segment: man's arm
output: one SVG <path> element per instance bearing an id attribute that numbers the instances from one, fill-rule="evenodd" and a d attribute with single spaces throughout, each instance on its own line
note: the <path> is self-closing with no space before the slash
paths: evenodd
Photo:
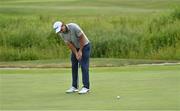
<path id="1" fill-rule="evenodd" d="M 82 51 L 83 48 L 85 43 L 85 38 L 83 34 L 81 34 L 79 38 L 80 47 L 80 51 Z"/>
<path id="2" fill-rule="evenodd" d="M 68 41 L 67 43 L 66 41 L 66 43 L 69 48 L 70 50 L 71 48 L 71 51 L 75 54 L 77 59 L 79 60 L 79 58 L 77 50 L 74 45 L 74 44 Z"/>
<path id="3" fill-rule="evenodd" d="M 82 57 L 82 51 L 85 44 L 85 38 L 83 34 L 81 34 L 79 38 L 80 48 L 78 52 L 78 56 L 80 60 Z"/>

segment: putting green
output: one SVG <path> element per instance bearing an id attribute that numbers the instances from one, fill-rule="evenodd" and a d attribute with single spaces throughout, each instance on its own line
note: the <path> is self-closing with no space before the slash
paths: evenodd
<path id="1" fill-rule="evenodd" d="M 66 94 L 65 91 L 70 85 L 71 79 L 71 71 L 69 68 L 65 69 L 64 68 L 34 69 L 0 69 L 0 110 L 12 110 L 10 109 L 19 110 L 60 110 L 109 110 L 180 110 L 180 70 L 180 65 L 171 65 L 167 66 L 132 66 L 116 67 L 94 68 L 90 68 L 91 92 L 85 95 L 80 95 L 76 93 L 72 94 Z M 81 75 L 80 77 L 80 84 L 81 82 Z"/>

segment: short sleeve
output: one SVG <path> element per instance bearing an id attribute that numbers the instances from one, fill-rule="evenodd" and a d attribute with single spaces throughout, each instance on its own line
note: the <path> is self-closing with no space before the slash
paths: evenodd
<path id="1" fill-rule="evenodd" d="M 69 40 L 63 39 L 66 44 L 68 41 Z M 62 36 L 62 38 L 63 38 L 63 37 Z"/>
<path id="2" fill-rule="evenodd" d="M 82 33 L 83 35 L 81 28 L 77 25 L 76 24 L 74 28 L 75 32 L 75 34 L 77 35 L 78 39 Z"/>
<path id="3" fill-rule="evenodd" d="M 65 39 L 61 33 L 59 34 L 61 38 L 62 38 L 65 43 L 69 42 L 68 41 L 66 38 Z"/>

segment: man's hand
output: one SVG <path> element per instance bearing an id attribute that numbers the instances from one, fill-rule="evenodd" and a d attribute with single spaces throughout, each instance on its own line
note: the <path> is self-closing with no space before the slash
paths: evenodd
<path id="1" fill-rule="evenodd" d="M 76 59 L 81 60 L 82 56 L 82 51 L 80 49 L 78 52 L 78 58 Z"/>
<path id="2" fill-rule="evenodd" d="M 68 46 L 72 51 L 75 55 L 77 60 L 80 60 L 82 56 L 82 55 L 82 51 L 80 52 L 77 52 L 77 51 L 74 45 L 73 44 L 73 43 L 66 41 L 68 42 L 66 42 Z M 81 53 L 80 55 L 79 53 L 80 53 Z"/>
<path id="3" fill-rule="evenodd" d="M 79 56 L 77 52 L 75 55 L 77 60 L 79 60 Z"/>

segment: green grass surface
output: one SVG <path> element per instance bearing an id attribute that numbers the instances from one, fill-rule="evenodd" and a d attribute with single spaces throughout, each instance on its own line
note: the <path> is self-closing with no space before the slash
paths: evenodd
<path id="1" fill-rule="evenodd" d="M 17 110 L 27 110 L 25 109 L 34 110 L 88 110 L 86 109 L 95 110 L 180 110 L 180 70 L 180 65 L 173 65 L 169 66 L 132 66 L 107 68 L 90 68 L 91 92 L 85 95 L 73 94 L 65 94 L 65 90 L 70 86 L 71 76 L 71 70 L 62 68 L 58 69 L 56 68 L 52 69 L 0 69 L 0 110 L 8 110 L 12 109 Z M 117 96 L 120 96 L 120 99 L 117 99 Z"/>
<path id="2" fill-rule="evenodd" d="M 176 60 L 154 60 L 136 59 L 126 59 L 108 58 L 90 58 L 90 66 L 93 67 L 115 67 L 131 65 L 151 64 L 162 64 L 166 63 L 175 64 L 180 64 L 180 61 Z M 14 61 L 4 62 L 0 62 L 0 68 L 69 68 L 71 67 L 71 63 L 69 59 L 55 59 L 53 60 L 41 60 L 23 61 Z"/>

